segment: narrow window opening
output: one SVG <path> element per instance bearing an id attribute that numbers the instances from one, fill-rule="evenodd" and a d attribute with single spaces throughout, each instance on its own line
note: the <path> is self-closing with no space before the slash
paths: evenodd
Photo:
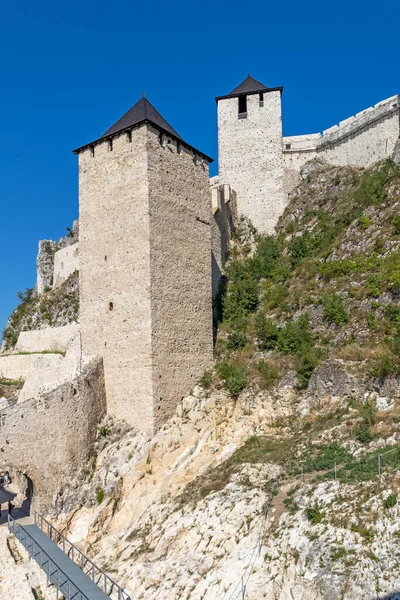
<path id="1" fill-rule="evenodd" d="M 107 261 L 107 255 L 105 255 L 104 260 Z"/>
<path id="2" fill-rule="evenodd" d="M 94 158 L 95 153 L 95 149 L 94 146 L 91 146 L 90 149 L 92 158 L 93 156 Z"/>
<path id="3" fill-rule="evenodd" d="M 131 143 L 132 141 L 132 132 L 133 131 L 129 130 L 128 129 L 127 134 L 128 143 Z"/>
<path id="4" fill-rule="evenodd" d="M 247 114 L 247 96 L 243 95 L 244 96 L 239 96 L 238 101 L 238 112 L 239 118 L 244 118 Z"/>
<path id="5" fill-rule="evenodd" d="M 108 150 L 111 151 L 113 150 L 113 141 L 114 140 L 110 139 L 108 141 Z"/>
<path id="6" fill-rule="evenodd" d="M 113 311 L 114 306 L 113 303 L 114 302 L 109 302 L 109 311 Z"/>
<path id="7" fill-rule="evenodd" d="M 259 106 L 262 107 L 264 106 L 264 94 L 265 93 L 261 92 L 259 94 Z"/>
<path id="8" fill-rule="evenodd" d="M 286 150 L 290 150 L 291 148 L 291 144 L 289 143 L 287 144 L 285 144 L 285 148 Z"/>

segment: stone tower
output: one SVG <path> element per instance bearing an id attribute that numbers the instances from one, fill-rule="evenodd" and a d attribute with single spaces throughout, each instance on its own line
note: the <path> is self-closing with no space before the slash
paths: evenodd
<path id="1" fill-rule="evenodd" d="M 76 150 L 79 157 L 80 233 L 80 314 L 83 352 L 103 356 L 108 412 L 149 433 L 157 429 L 174 411 L 177 404 L 212 363 L 212 320 L 210 202 L 208 165 L 211 159 L 186 143 L 147 100 L 143 98 L 99 139 Z"/>
<path id="2" fill-rule="evenodd" d="M 238 212 L 250 218 L 256 228 L 263 233 L 271 233 L 286 204 L 284 189 L 284 164 L 283 159 L 281 101 L 282 87 L 269 88 L 249 76 L 229 94 L 216 98 L 218 109 L 218 136 L 219 182 L 230 184 L 237 194 Z"/>

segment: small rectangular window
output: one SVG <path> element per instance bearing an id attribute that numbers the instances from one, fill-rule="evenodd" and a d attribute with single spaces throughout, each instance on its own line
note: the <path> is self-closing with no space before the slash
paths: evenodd
<path id="1" fill-rule="evenodd" d="M 263 92 L 259 92 L 259 106 L 262 107 L 264 106 L 264 94 Z"/>
<path id="2" fill-rule="evenodd" d="M 291 148 L 291 144 L 289 143 L 287 144 L 285 144 L 285 148 L 286 150 L 290 150 Z"/>
<path id="3" fill-rule="evenodd" d="M 238 97 L 238 112 L 239 118 L 244 118 L 247 114 L 247 97 L 244 95 Z"/>

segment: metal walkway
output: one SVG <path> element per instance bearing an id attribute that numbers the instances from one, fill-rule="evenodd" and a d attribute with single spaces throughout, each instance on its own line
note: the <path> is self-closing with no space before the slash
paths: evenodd
<path id="1" fill-rule="evenodd" d="M 66 600 L 109 600 L 113 597 L 117 600 L 130 600 L 129 596 L 118 586 L 106 593 L 101 589 L 98 584 L 94 581 L 72 560 L 35 524 L 22 525 L 9 516 L 8 526 L 10 530 L 27 550 L 47 576 L 47 583 L 55 586 L 57 600 L 63 595 Z M 107 575 L 101 572 L 103 577 L 102 584 L 107 590 Z"/>

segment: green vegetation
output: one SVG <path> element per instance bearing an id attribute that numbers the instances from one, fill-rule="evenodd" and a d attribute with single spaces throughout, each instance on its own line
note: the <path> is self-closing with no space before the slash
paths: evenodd
<path id="1" fill-rule="evenodd" d="M 305 510 L 305 515 L 310 522 L 310 523 L 315 524 L 320 523 L 322 520 L 324 515 L 323 514 L 318 504 L 315 504 L 315 505 L 311 507 L 307 507 Z"/>
<path id="2" fill-rule="evenodd" d="M 105 494 L 104 495 L 104 491 L 102 488 L 98 487 L 96 490 L 96 499 L 98 504 L 100 504 L 103 502 Z"/>
<path id="3" fill-rule="evenodd" d="M 349 319 L 349 316 L 344 303 L 342 297 L 335 293 L 326 295 L 323 300 L 323 313 L 325 320 L 331 323 L 338 325 L 343 325 L 347 323 Z"/>
<path id="4" fill-rule="evenodd" d="M 389 509 L 394 507 L 397 503 L 397 495 L 394 493 L 392 493 L 388 495 L 384 502 L 384 504 L 385 508 Z"/>
<path id="5" fill-rule="evenodd" d="M 400 170 L 389 160 L 370 170 L 343 169 L 343 176 L 334 168 L 325 169 L 319 197 L 310 199 L 303 195 L 293 199 L 288 209 L 290 219 L 283 215 L 275 236 L 258 236 L 248 223 L 242 222 L 236 240 L 248 240 L 253 234 L 254 242 L 234 243 L 226 269 L 226 276 L 220 290 L 218 316 L 218 336 L 216 351 L 218 378 L 212 381 L 217 385 L 221 384 L 235 396 L 246 386 L 269 390 L 290 369 L 296 371 L 299 389 L 306 389 L 315 369 L 324 360 L 341 352 L 345 356 L 344 342 L 351 344 L 363 330 L 362 368 L 372 376 L 379 378 L 395 375 L 400 371 L 400 308 L 395 300 L 386 307 L 376 300 L 384 293 L 397 294 L 400 289 L 400 250 L 385 242 L 400 236 L 400 220 L 393 216 L 393 205 L 400 200 L 397 196 L 387 192 L 394 182 L 400 182 Z M 328 193 L 337 186 L 342 187 L 342 195 L 331 201 Z M 360 440 L 368 438 L 367 427 L 360 433 Z M 258 361 L 257 352 L 263 353 L 265 361 Z"/>

